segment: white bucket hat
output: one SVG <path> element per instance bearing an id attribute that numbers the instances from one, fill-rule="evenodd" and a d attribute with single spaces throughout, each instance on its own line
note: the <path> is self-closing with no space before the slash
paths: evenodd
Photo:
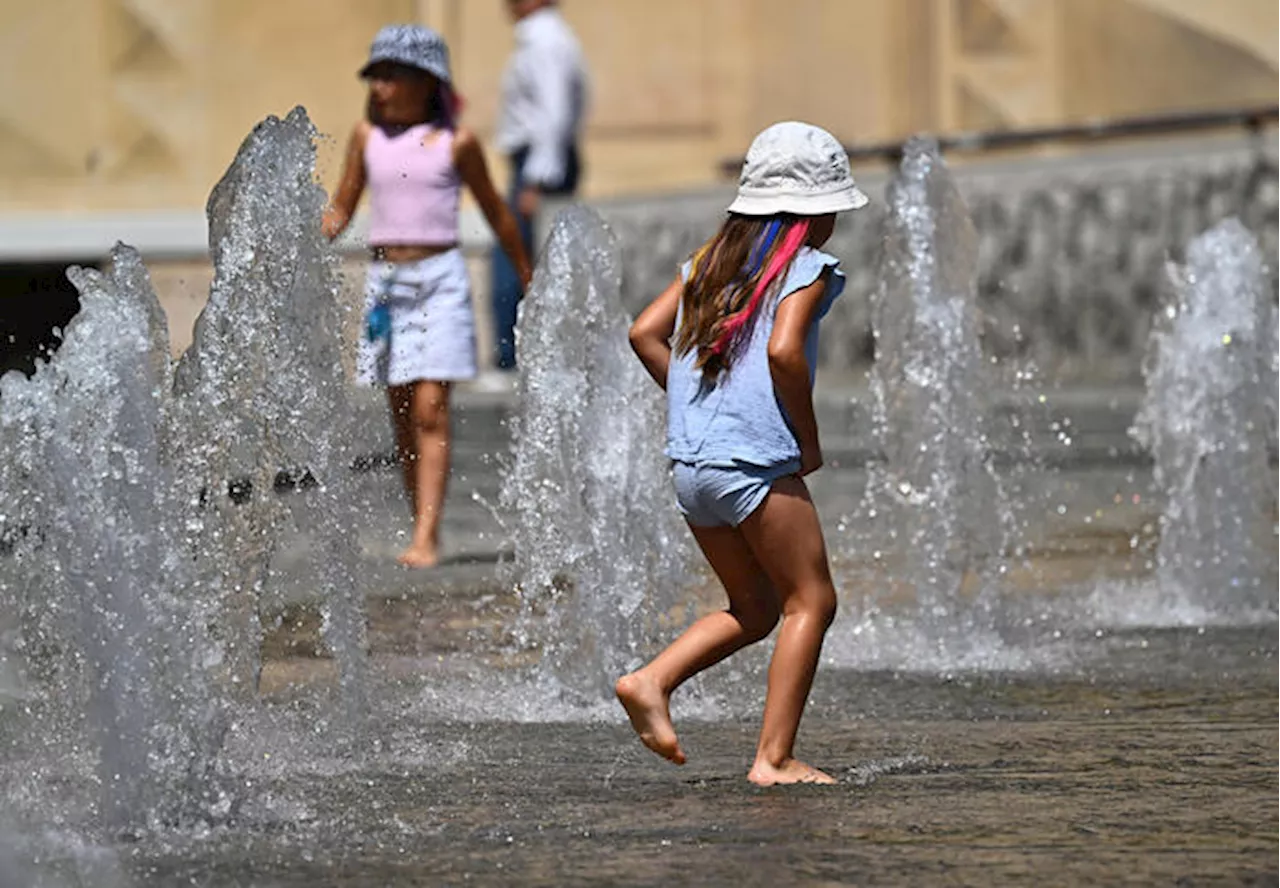
<path id="1" fill-rule="evenodd" d="M 783 213 L 812 216 L 858 209 L 867 205 L 870 199 L 855 184 L 846 152 L 837 139 L 824 129 L 803 122 L 788 121 L 775 124 L 762 131 L 751 144 L 742 169 L 737 196 L 727 211 L 744 215 L 765 216 Z"/>

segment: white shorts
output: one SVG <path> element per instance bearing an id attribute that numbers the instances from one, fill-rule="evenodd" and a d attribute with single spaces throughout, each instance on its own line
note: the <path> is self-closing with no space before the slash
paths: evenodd
<path id="1" fill-rule="evenodd" d="M 417 381 L 456 381 L 473 379 L 478 374 L 475 326 L 467 271 L 461 249 L 456 249 L 415 262 L 397 263 L 378 261 L 370 263 L 366 280 L 365 316 L 361 325 L 356 369 L 359 382 L 372 385 L 400 385 Z M 371 337 L 370 316 L 381 305 L 381 324 L 376 323 Z"/>

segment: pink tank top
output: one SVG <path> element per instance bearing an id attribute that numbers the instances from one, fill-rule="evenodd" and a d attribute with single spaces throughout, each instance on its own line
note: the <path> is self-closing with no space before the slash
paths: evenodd
<path id="1" fill-rule="evenodd" d="M 448 130 L 436 130 L 429 124 L 419 124 L 400 131 L 387 132 L 376 125 L 369 134 L 364 151 L 365 174 L 370 200 L 370 220 L 368 241 L 371 246 L 407 245 L 446 246 L 458 241 L 458 211 L 461 179 L 453 163 L 454 134 Z"/>

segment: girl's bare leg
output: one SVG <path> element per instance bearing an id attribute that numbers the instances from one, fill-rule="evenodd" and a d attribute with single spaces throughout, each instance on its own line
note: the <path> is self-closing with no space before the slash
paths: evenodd
<path id="1" fill-rule="evenodd" d="M 747 645 L 766 637 L 777 623 L 779 612 L 774 594 L 765 575 L 739 530 L 726 527 L 698 527 L 690 525 L 694 537 L 726 590 L 730 603 L 729 609 L 701 617 L 648 665 L 618 680 L 616 692 L 642 742 L 653 751 L 678 764 L 683 764 L 686 758 L 678 742 L 669 714 L 669 698 L 674 689 L 691 677 Z"/>
<path id="2" fill-rule="evenodd" d="M 415 474 L 416 451 L 410 412 L 413 384 L 388 386 L 387 391 L 388 402 L 395 438 L 395 456 L 401 471 L 403 484 L 409 501 L 411 517 L 417 514 Z"/>
<path id="3" fill-rule="evenodd" d="M 803 480 L 793 475 L 776 481 L 764 503 L 740 527 L 754 555 L 779 594 L 782 625 L 768 672 L 768 688 L 759 745 L 748 779 L 763 786 L 781 783 L 834 783 L 834 778 L 793 758 L 793 745 L 817 666 L 825 633 L 836 613 L 836 597 L 818 516 Z"/>
<path id="4" fill-rule="evenodd" d="M 412 485 L 415 524 L 411 544 L 396 560 L 409 567 L 431 567 L 438 562 L 439 526 L 449 471 L 450 449 L 449 384 L 444 382 L 420 381 L 413 384 L 409 407 L 409 413 L 414 452 Z"/>

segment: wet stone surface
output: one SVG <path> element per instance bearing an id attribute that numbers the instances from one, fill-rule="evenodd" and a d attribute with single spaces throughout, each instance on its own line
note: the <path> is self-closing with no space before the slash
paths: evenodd
<path id="1" fill-rule="evenodd" d="M 757 789 L 745 781 L 756 725 L 754 712 L 680 724 L 692 762 L 681 770 L 651 758 L 618 723 L 449 723 L 413 717 L 411 698 L 384 706 L 376 735 L 387 747 L 349 762 L 327 756 L 293 732 L 306 723 L 305 706 L 271 706 L 250 716 L 232 746 L 240 777 L 251 789 L 238 820 L 199 834 L 173 834 L 114 847 L 113 868 L 126 885 L 619 884 L 885 884 L 1106 883 L 1267 884 L 1276 881 L 1276 742 L 1275 631 L 1271 629 L 1144 632 L 1151 646 L 1139 672 L 1191 658 L 1209 675 L 1137 674 L 1104 651 L 1087 676 L 968 675 L 954 678 L 829 670 L 821 673 L 802 735 L 802 754 L 842 778 L 836 787 Z"/>
<path id="2" fill-rule="evenodd" d="M 1276 878 L 1277 700 L 1275 624 L 1195 627 L 1103 627 L 1094 619 L 1060 617 L 1019 637 L 1006 631 L 1004 656 L 1022 669 L 850 669 L 837 664 L 850 657 L 852 613 L 838 620 L 801 734 L 798 754 L 841 778 L 837 787 L 754 788 L 745 779 L 757 731 L 767 646 L 724 664 L 676 698 L 675 713 L 691 763 L 676 769 L 643 750 L 609 704 L 583 708 L 532 678 L 527 665 L 473 630 L 505 621 L 501 600 L 481 589 L 444 598 L 424 595 L 372 620 L 371 720 L 353 749 L 332 742 L 338 690 L 331 661 L 309 657 L 268 658 L 260 701 L 239 709 L 223 755 L 237 802 L 235 813 L 215 824 L 184 825 L 125 841 L 93 826 L 94 789 L 74 753 L 54 746 L 20 752 L 31 738 L 9 733 L 5 777 L 28 785 L 45 823 L 19 830 L 12 849 L 31 879 L 3 885 L 236 885 L 891 884 L 1098 883 L 1273 884 Z M 34 784 L 23 765 L 42 769 Z"/>

